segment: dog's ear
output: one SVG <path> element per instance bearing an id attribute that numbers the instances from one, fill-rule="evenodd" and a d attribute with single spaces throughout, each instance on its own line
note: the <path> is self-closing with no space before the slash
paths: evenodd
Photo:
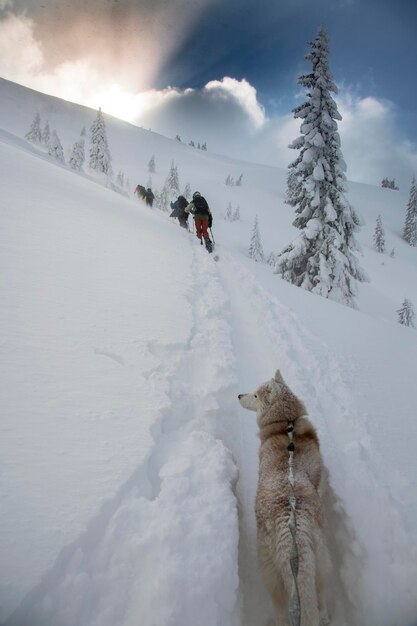
<path id="1" fill-rule="evenodd" d="M 277 369 L 275 373 L 274 380 L 278 383 L 280 383 L 285 384 L 283 378 L 279 369 Z"/>
<path id="2" fill-rule="evenodd" d="M 273 378 L 272 378 L 269 383 L 268 386 L 270 390 L 273 395 L 277 395 L 281 393 L 282 391 L 282 385 Z"/>

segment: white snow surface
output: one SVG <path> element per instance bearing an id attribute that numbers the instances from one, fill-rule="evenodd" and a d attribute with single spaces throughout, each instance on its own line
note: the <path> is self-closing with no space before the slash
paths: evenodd
<path id="1" fill-rule="evenodd" d="M 291 225 L 294 213 L 284 202 L 286 171 L 205 153 L 107 116 L 106 123 L 114 171 L 123 170 L 133 186 L 148 182 L 147 162 L 154 153 L 157 164 L 152 186 L 161 189 L 173 159 L 177 163 L 182 190 L 187 182 L 206 197 L 213 212 L 218 263 L 165 214 L 106 188 L 103 179 L 62 166 L 23 138 L 37 111 L 59 134 L 67 157 L 83 126 L 89 128 L 97 112 L 0 80 L 0 266 L 1 397 L 0 450 L 0 624 L 17 626 L 271 626 L 273 612 L 257 568 L 254 505 L 258 468 L 255 414 L 242 410 L 236 394 L 253 390 L 279 368 L 292 388 L 304 401 L 318 432 L 331 486 L 327 498 L 328 536 L 334 570 L 330 592 L 332 626 L 411 626 L 417 624 L 417 421 L 416 416 L 417 330 L 398 325 L 396 312 L 405 296 L 417 305 L 417 251 L 401 239 L 408 193 L 352 183 L 347 197 L 364 222 L 358 237 L 363 251 L 359 260 L 372 282 L 360 285 L 357 311 L 324 299 L 281 280 L 268 265 L 251 261 L 247 254 L 256 213 L 265 254 L 281 251 L 298 233 Z M 372 247 L 373 224 L 380 213 L 384 222 L 387 254 L 377 254 Z M 240 207 L 241 219 L 231 223 L 221 219 L 229 202 Z M 244 173 L 242 187 L 224 186 L 225 176 Z"/>

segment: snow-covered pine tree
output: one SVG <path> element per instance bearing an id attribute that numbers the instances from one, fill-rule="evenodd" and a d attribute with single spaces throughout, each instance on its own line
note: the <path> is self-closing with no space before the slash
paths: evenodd
<path id="1" fill-rule="evenodd" d="M 405 222 L 403 232 L 403 238 L 409 245 L 413 246 L 417 246 L 417 186 L 415 176 L 413 176 L 410 192 L 409 200 L 407 205 Z"/>
<path id="2" fill-rule="evenodd" d="M 231 178 L 230 173 L 225 180 L 225 185 L 227 186 L 231 186 Z"/>
<path id="3" fill-rule="evenodd" d="M 189 146 L 194 147 L 195 147 L 195 144 L 193 140 L 192 139 L 189 143 Z"/>
<path id="4" fill-rule="evenodd" d="M 276 256 L 274 252 L 271 252 L 269 256 L 268 255 L 267 264 L 270 265 L 271 267 L 275 267 L 276 263 Z"/>
<path id="5" fill-rule="evenodd" d="M 411 327 L 414 327 L 415 314 L 414 307 L 411 301 L 405 298 L 401 306 L 401 308 L 397 311 L 398 315 L 398 322 L 403 325 Z"/>
<path id="6" fill-rule="evenodd" d="M 258 216 L 256 215 L 252 232 L 251 240 L 249 248 L 249 257 L 258 262 L 264 262 L 264 253 L 261 241 L 260 233 L 259 231 Z"/>
<path id="7" fill-rule="evenodd" d="M 224 219 L 227 221 L 232 221 L 233 217 L 233 211 L 232 206 L 230 201 L 227 207 L 226 212 L 224 216 Z"/>
<path id="8" fill-rule="evenodd" d="M 183 195 L 187 200 L 191 198 L 192 194 L 191 188 L 189 183 L 187 182 L 184 190 Z"/>
<path id="9" fill-rule="evenodd" d="M 30 130 L 26 133 L 25 138 L 29 141 L 33 143 L 38 144 L 42 143 L 42 134 L 40 126 L 40 114 L 37 112 L 31 126 Z"/>
<path id="10" fill-rule="evenodd" d="M 156 169 L 155 158 L 153 154 L 152 156 L 148 163 L 148 172 L 151 173 L 155 173 Z"/>
<path id="11" fill-rule="evenodd" d="M 43 145 L 48 146 L 50 138 L 50 128 L 49 123 L 50 122 L 46 121 L 41 137 L 41 141 Z"/>
<path id="12" fill-rule="evenodd" d="M 168 212 L 169 209 L 170 193 L 165 184 L 160 193 L 155 193 L 156 201 L 156 207 L 160 210 L 164 212 Z"/>
<path id="13" fill-rule="evenodd" d="M 172 192 L 171 194 L 172 196 L 175 192 L 175 196 L 180 194 L 179 179 L 178 171 L 177 167 L 172 160 L 170 171 L 165 183 L 165 186 L 168 192 Z"/>
<path id="14" fill-rule="evenodd" d="M 180 136 L 177 134 L 175 138 L 177 141 L 181 142 L 182 141 Z"/>
<path id="15" fill-rule="evenodd" d="M 78 171 L 82 171 L 85 160 L 85 138 L 84 140 L 85 133 L 85 129 L 83 128 L 80 138 L 74 143 L 71 155 L 69 159 L 69 164 L 72 169 Z"/>
<path id="16" fill-rule="evenodd" d="M 376 225 L 373 237 L 373 246 L 376 251 L 380 253 L 385 253 L 385 232 L 382 223 L 381 215 L 379 215 L 376 222 Z"/>
<path id="17" fill-rule="evenodd" d="M 392 249 L 390 253 L 390 257 L 393 258 L 395 257 L 395 248 L 392 248 Z"/>
<path id="18" fill-rule="evenodd" d="M 119 171 L 116 178 L 116 182 L 120 187 L 124 187 L 124 174 L 122 170 L 119 170 Z"/>
<path id="19" fill-rule="evenodd" d="M 205 141 L 201 146 L 201 150 L 206 151 L 207 151 L 207 146 Z"/>
<path id="20" fill-rule="evenodd" d="M 198 142 L 197 148 L 200 149 L 201 149 L 200 143 Z"/>
<path id="21" fill-rule="evenodd" d="M 90 129 L 90 156 L 89 165 L 91 169 L 97 172 L 106 174 L 110 179 L 113 175 L 111 163 L 112 159 L 109 148 L 107 139 L 106 128 L 104 118 L 100 108 L 98 109 L 97 116 Z"/>
<path id="22" fill-rule="evenodd" d="M 232 220 L 233 221 L 239 221 L 240 219 L 240 209 L 239 205 L 238 205 L 233 213 Z"/>
<path id="23" fill-rule="evenodd" d="M 352 251 L 359 249 L 353 234 L 359 229 L 360 220 L 345 197 L 345 164 L 341 152 L 336 120 L 342 119 L 330 92 L 337 93 L 328 64 L 328 34 L 322 26 L 315 40 L 310 43 L 312 50 L 306 57 L 312 64 L 312 72 L 299 78 L 299 83 L 308 89 L 307 100 L 293 110 L 295 117 L 303 120 L 300 129 L 301 135 L 289 146 L 300 151 L 299 157 L 289 166 L 294 173 L 294 188 L 289 203 L 295 207 L 296 217 L 293 224 L 303 232 L 279 254 L 275 271 L 288 281 L 327 298 L 355 306 L 356 281 L 368 280 Z"/>
<path id="24" fill-rule="evenodd" d="M 50 138 L 48 146 L 48 154 L 53 158 L 59 162 L 64 164 L 65 162 L 64 153 L 62 145 L 57 133 L 54 129 Z"/>
<path id="25" fill-rule="evenodd" d="M 243 174 L 241 174 L 238 178 L 235 183 L 236 186 L 242 186 L 242 184 Z"/>
<path id="26" fill-rule="evenodd" d="M 298 186 L 297 181 L 297 172 L 295 168 L 290 165 L 289 170 L 287 177 L 286 200 L 284 201 L 294 207 L 296 203 L 293 202 L 293 196 L 295 196 L 296 198 Z"/>

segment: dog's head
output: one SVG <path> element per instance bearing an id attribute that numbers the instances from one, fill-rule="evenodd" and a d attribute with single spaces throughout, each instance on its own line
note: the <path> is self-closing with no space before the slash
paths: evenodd
<path id="1" fill-rule="evenodd" d="M 279 421 L 293 421 L 306 413 L 303 403 L 296 397 L 285 383 L 279 370 L 277 370 L 274 377 L 269 381 L 260 386 L 254 393 L 242 394 L 238 396 L 239 401 L 243 408 L 257 412 L 257 419 L 260 427 Z"/>

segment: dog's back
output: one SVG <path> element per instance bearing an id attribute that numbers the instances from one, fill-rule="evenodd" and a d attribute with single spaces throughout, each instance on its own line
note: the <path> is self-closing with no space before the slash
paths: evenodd
<path id="1" fill-rule="evenodd" d="M 292 427 L 292 439 L 294 446 L 292 465 L 296 503 L 296 543 L 299 567 L 297 580 L 300 602 L 302 626 L 316 626 L 327 623 L 324 593 L 324 584 L 329 562 L 323 535 L 324 521 L 321 498 L 326 480 L 316 431 L 305 415 L 305 407 L 284 383 L 281 374 L 277 372 L 274 380 L 260 387 L 255 394 L 239 397 L 242 405 L 253 410 L 257 401 L 257 418 L 261 442 L 259 456 L 259 478 L 256 502 L 256 513 L 258 532 L 258 552 L 263 575 L 276 608 L 280 626 L 288 624 L 288 605 L 294 581 L 290 560 L 294 545 L 289 526 L 291 509 L 290 498 L 294 493 L 289 478 L 288 424 Z"/>

